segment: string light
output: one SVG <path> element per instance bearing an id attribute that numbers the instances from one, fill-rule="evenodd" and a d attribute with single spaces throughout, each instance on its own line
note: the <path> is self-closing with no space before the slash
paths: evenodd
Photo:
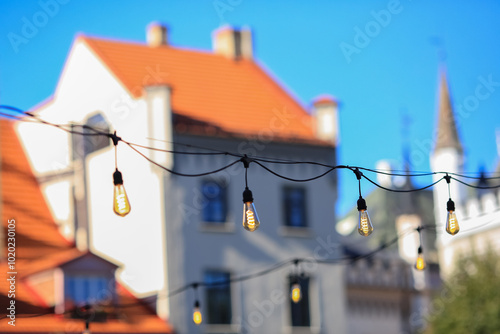
<path id="1" fill-rule="evenodd" d="M 252 192 L 248 189 L 247 173 L 249 165 L 251 160 L 245 155 L 241 160 L 243 162 L 245 169 L 245 189 L 243 192 L 243 204 L 244 202 L 243 211 L 243 227 L 248 231 L 252 232 L 256 230 L 260 225 L 260 221 L 257 214 L 255 207 L 253 203 L 253 196 Z"/>
<path id="2" fill-rule="evenodd" d="M 113 142 L 115 150 L 115 171 L 113 174 L 114 189 L 113 198 L 113 209 L 116 214 L 122 217 L 126 216 L 130 212 L 131 208 L 129 200 L 123 184 L 123 178 L 121 173 L 117 167 L 117 145 L 121 138 L 117 136 L 115 131 L 113 135 L 109 135 Z"/>
<path id="3" fill-rule="evenodd" d="M 200 325 L 202 322 L 202 315 L 200 307 L 200 305 L 197 294 L 197 289 L 198 285 L 197 283 L 193 283 L 192 286 L 194 290 L 195 296 L 195 300 L 193 310 L 193 321 L 196 325 Z"/>
<path id="4" fill-rule="evenodd" d="M 421 234 L 422 226 L 421 228 L 420 226 L 416 229 L 419 235 L 419 242 L 420 242 L 417 253 L 418 253 L 415 265 L 415 268 L 420 271 L 424 270 L 426 265 L 425 262 L 423 255 L 422 244 L 422 239 Z"/>
<path id="5" fill-rule="evenodd" d="M 363 198 L 361 194 L 361 179 L 363 175 L 357 167 L 353 171 L 355 174 L 359 184 L 359 198 L 357 202 L 357 209 L 359 212 L 358 233 L 363 236 L 369 236 L 373 232 L 373 228 L 367 209 L 366 201 Z"/>
<path id="6" fill-rule="evenodd" d="M 446 232 L 453 236 L 457 234 L 460 230 L 457 218 L 455 212 L 455 203 L 451 200 L 450 183 L 451 178 L 447 173 L 444 177 L 444 178 L 447 182 L 448 185 L 449 199 L 447 203 L 447 208 L 448 214 L 447 212 L 446 227 Z"/>
<path id="7" fill-rule="evenodd" d="M 397 173 L 344 165 L 332 166 L 312 161 L 296 161 L 254 157 L 250 159 L 240 154 L 218 151 L 212 154 L 204 152 L 184 152 L 163 150 L 151 147 L 143 146 L 127 142 L 116 136 L 116 132 L 112 135 L 85 125 L 72 125 L 91 130 L 95 133 L 86 133 L 82 131 L 75 131 L 71 125 L 52 124 L 29 112 L 23 112 L 17 108 L 0 105 L 0 108 L 8 109 L 21 112 L 25 115 L 35 119 L 29 121 L 24 118 L 0 112 L 0 115 L 21 121 L 38 122 L 56 127 L 69 133 L 87 136 L 96 136 L 103 135 L 112 138 L 115 146 L 115 173 L 113 174 L 114 184 L 123 186 L 123 179 L 121 173 L 116 166 L 116 148 L 118 141 L 122 141 L 150 162 L 176 175 L 191 177 L 195 177 L 214 174 L 232 166 L 242 160 L 245 166 L 245 178 L 246 186 L 243 195 L 253 207 L 255 213 L 254 217 L 257 217 L 253 204 L 253 196 L 247 185 L 247 172 L 249 161 L 254 162 L 269 172 L 281 178 L 295 182 L 305 182 L 314 180 L 324 176 L 336 169 L 349 169 L 355 172 L 359 185 L 358 211 L 366 213 L 368 226 L 368 236 L 374 230 L 368 216 L 366 202 L 362 197 L 360 181 L 361 177 L 378 187 L 391 192 L 416 192 L 432 187 L 444 178 L 448 184 L 448 190 L 450 195 L 450 180 L 452 179 L 468 187 L 479 189 L 492 189 L 499 188 L 500 184 L 492 186 L 479 186 L 467 183 L 448 175 L 470 179 L 478 179 L 482 178 L 463 174 L 440 171 L 431 172 Z M 185 174 L 173 171 L 156 163 L 140 152 L 134 146 L 146 149 L 178 154 L 201 155 L 227 155 L 242 158 L 228 165 L 213 171 L 197 174 Z M 416 177 L 440 174 L 446 174 L 446 176 L 427 186 L 416 189 L 392 189 L 383 187 L 362 174 L 359 170 L 386 175 Z M 327 167 L 327 171 L 309 179 L 297 179 L 289 178 L 278 173 L 265 166 L 261 162 L 276 164 L 305 164 Z M 317 261 L 318 263 L 335 264 L 345 260 L 352 262 L 371 256 L 398 240 L 398 236 L 390 243 L 385 243 L 373 251 L 363 255 L 351 256 L 345 258 Z M 447 206 L 448 215 L 447 224 L 447 232 L 453 235 L 459 232 L 459 228 L 455 213 L 455 205 L 450 196 Z M 276 264 L 272 267 L 251 275 L 241 276 L 230 280 L 226 283 L 242 281 L 267 274 L 276 270 L 290 261 Z M 193 316 L 195 322 L 195 314 L 200 324 L 202 320 L 199 302 L 196 298 Z M 422 245 L 419 246 L 416 266 L 418 265 L 420 254 L 424 268 L 426 263 L 423 258 Z M 184 286 L 170 292 L 167 296 L 171 296 L 186 290 L 189 286 Z M 487 180 L 498 180 L 500 177 L 488 177 Z M 49 315 L 54 313 L 45 313 L 37 316 Z M 133 307 L 138 304 L 129 304 Z M 182 143 L 174 143 L 182 146 Z M 258 217 L 256 221 L 260 224 Z M 185 145 L 191 147 L 193 145 Z M 202 148 L 211 150 L 210 148 Z"/>
<path id="8" fill-rule="evenodd" d="M 291 286 L 290 294 L 291 298 L 294 303 L 298 303 L 302 298 L 302 296 L 300 284 L 300 277 L 298 274 L 298 267 L 299 259 L 295 259 L 294 262 L 294 267 L 297 271 L 294 273 L 292 273 Z"/>

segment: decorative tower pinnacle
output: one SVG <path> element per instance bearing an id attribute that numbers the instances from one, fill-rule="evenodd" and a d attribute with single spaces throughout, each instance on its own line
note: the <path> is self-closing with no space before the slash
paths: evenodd
<path id="1" fill-rule="evenodd" d="M 460 142 L 457 129 L 448 87 L 447 77 L 445 71 L 441 69 L 440 77 L 439 92 L 438 121 L 436 143 L 434 148 L 434 152 L 444 148 L 452 148 L 456 149 L 458 153 L 463 154 L 463 148 Z"/>

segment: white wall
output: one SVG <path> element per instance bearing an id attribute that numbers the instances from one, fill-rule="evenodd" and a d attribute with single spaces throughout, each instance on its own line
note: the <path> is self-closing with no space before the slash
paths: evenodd
<path id="1" fill-rule="evenodd" d="M 165 262 L 163 244 L 161 200 L 158 175 L 151 168 L 150 164 L 127 147 L 123 142 L 118 147 L 118 166 L 124 176 L 124 182 L 132 207 L 131 213 L 124 218 L 114 215 L 112 209 L 112 199 L 114 163 L 114 152 L 112 146 L 101 150 L 87 157 L 87 182 L 91 243 L 90 248 L 105 258 L 124 265 L 119 278 L 137 294 L 150 294 L 164 288 L 165 278 Z M 129 141 L 141 144 L 148 144 L 148 126 L 145 100 L 133 100 L 125 89 L 81 40 L 77 40 L 73 46 L 52 101 L 39 110 L 37 114 L 45 120 L 59 124 L 77 123 L 82 124 L 88 116 L 101 112 L 118 135 Z M 34 170 L 37 176 L 43 176 L 63 170 L 72 170 L 70 135 L 61 130 L 45 125 L 20 123 L 17 128 Z M 68 209 L 68 201 L 61 202 L 61 193 L 53 193 L 48 186 L 43 186 L 43 192 L 58 220 L 64 221 L 73 219 L 73 211 Z M 61 187 L 68 182 L 67 178 L 56 178 L 51 181 L 51 187 Z M 75 178 L 70 181 L 77 182 Z"/>
<path id="2" fill-rule="evenodd" d="M 227 227 L 222 231 L 205 226 L 201 221 L 201 183 L 204 178 L 187 178 L 170 176 L 167 187 L 166 214 L 169 275 L 169 285 L 172 289 L 194 281 L 202 281 L 204 270 L 213 268 L 229 270 L 234 276 L 248 274 L 295 257 L 334 258 L 341 256 L 339 245 L 332 247 L 324 246 L 327 239 L 338 242 L 338 235 L 335 231 L 335 184 L 330 176 L 317 181 L 299 184 L 307 189 L 308 216 L 310 227 L 306 233 L 297 233 L 295 237 L 283 232 L 282 186 L 293 184 L 268 173 L 255 164 L 251 164 L 248 174 L 249 186 L 253 193 L 254 201 L 261 223 L 259 229 L 252 234 L 241 227 L 243 205 L 242 194 L 244 187 L 244 169 L 242 163 L 238 164 L 214 178 L 228 179 L 229 217 Z M 232 332 L 243 326 L 242 333 L 292 333 L 290 326 L 288 293 L 286 280 L 292 269 L 290 265 L 269 275 L 232 285 L 233 311 L 233 326 L 216 327 L 203 324 L 199 327 L 193 324 L 191 318 L 194 296 L 192 290 L 169 298 L 171 314 L 170 320 L 179 333 Z M 343 267 L 313 264 L 303 264 L 305 271 L 311 278 L 311 330 L 306 333 L 346 333 Z M 267 144 L 264 152 L 273 157 L 305 160 L 310 159 L 332 163 L 334 151 L 293 145 L 279 147 Z M 232 157 L 180 156 L 175 157 L 175 168 L 184 173 L 197 173 L 216 169 L 236 159 Z M 236 152 L 240 142 L 183 136 L 174 141 L 201 145 Z M 305 178 L 319 174 L 321 169 L 309 166 L 276 166 L 272 168 L 290 177 Z M 205 305 L 204 290 L 199 288 L 200 302 Z M 279 302 L 273 302 L 272 296 L 284 298 L 273 298 Z M 180 146 L 175 149 L 187 149 Z"/>

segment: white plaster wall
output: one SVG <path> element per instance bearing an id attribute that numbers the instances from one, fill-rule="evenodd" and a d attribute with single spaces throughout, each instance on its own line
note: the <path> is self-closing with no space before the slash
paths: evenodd
<path id="1" fill-rule="evenodd" d="M 341 256 L 339 247 L 325 248 L 326 240 L 338 241 L 338 235 L 335 231 L 335 185 L 329 177 L 300 185 L 307 188 L 309 233 L 298 236 L 287 236 L 283 235 L 282 199 L 281 186 L 293 184 L 277 178 L 253 163 L 250 167 L 248 178 L 261 224 L 258 230 L 252 234 L 241 227 L 243 202 L 244 176 L 242 163 L 238 164 L 217 177 L 230 181 L 228 187 L 229 227 L 223 232 L 207 229 L 201 222 L 202 207 L 200 189 L 203 178 L 186 178 L 171 176 L 167 187 L 167 254 L 169 266 L 169 285 L 172 289 L 194 281 L 202 281 L 204 270 L 213 268 L 228 270 L 235 276 L 248 274 L 273 265 L 279 262 L 297 257 L 308 257 L 312 259 L 333 258 Z M 191 290 L 170 298 L 171 321 L 179 333 L 230 332 L 259 333 L 296 333 L 290 328 L 288 292 L 285 282 L 293 267 L 289 265 L 271 274 L 232 285 L 233 326 L 212 326 L 205 324 L 195 326 L 191 319 L 194 296 Z M 313 264 L 301 265 L 307 275 L 311 277 L 310 298 L 311 329 L 304 333 L 346 333 L 343 267 Z M 184 173 L 198 173 L 218 168 L 234 160 L 232 157 L 176 156 L 175 167 Z M 279 149 L 271 149 L 272 145 L 267 145 L 267 153 L 279 158 L 299 159 L 316 154 L 315 160 L 330 159 L 309 148 L 289 147 L 285 157 Z M 296 178 L 305 178 L 319 174 L 317 168 L 301 166 L 290 167 L 274 166 L 277 171 Z M 197 144 L 212 147 L 218 143 L 206 138 L 200 138 Z M 198 292 L 203 309 L 205 302 L 203 287 Z M 231 150 L 238 146 L 237 141 L 219 149 Z M 271 296 L 280 297 L 274 299 L 282 302 L 273 302 Z"/>
<path id="2" fill-rule="evenodd" d="M 131 214 L 124 218 L 114 215 L 112 208 L 112 192 L 113 188 L 112 175 L 114 171 L 114 152 L 112 146 L 94 153 L 87 158 L 88 170 L 87 178 L 88 182 L 90 212 L 89 221 L 92 239 L 90 247 L 100 255 L 125 266 L 119 278 L 137 294 L 149 294 L 164 288 L 164 268 L 166 264 L 162 250 L 161 215 L 159 189 L 158 177 L 153 171 L 149 163 L 128 148 L 123 142 L 118 147 L 118 165 L 123 174 L 125 186 L 132 206 Z M 134 143 L 148 144 L 148 128 L 145 100 L 134 100 L 124 88 L 85 44 L 78 39 L 73 46 L 65 66 L 52 101 L 36 112 L 42 119 L 59 124 L 77 123 L 82 124 L 88 116 L 102 112 L 113 130 L 124 139 Z M 56 171 L 72 169 L 70 137 L 66 132 L 46 125 L 20 123 L 17 128 L 34 170 L 39 177 Z M 67 207 L 60 207 L 60 192 L 43 191 L 54 213 L 65 211 Z M 52 186 L 58 187 L 56 179 Z"/>

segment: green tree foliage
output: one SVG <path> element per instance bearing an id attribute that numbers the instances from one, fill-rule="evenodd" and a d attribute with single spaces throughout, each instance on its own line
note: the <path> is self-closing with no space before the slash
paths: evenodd
<path id="1" fill-rule="evenodd" d="M 490 250 L 481 256 L 475 255 L 462 259 L 458 262 L 456 270 L 439 295 L 433 300 L 432 305 L 429 333 L 434 334 L 500 334 L 500 257 Z"/>

